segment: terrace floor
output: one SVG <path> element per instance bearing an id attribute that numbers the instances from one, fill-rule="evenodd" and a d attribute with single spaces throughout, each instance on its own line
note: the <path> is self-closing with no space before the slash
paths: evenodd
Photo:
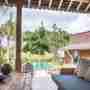
<path id="1" fill-rule="evenodd" d="M 51 74 L 50 76 L 46 71 L 39 71 L 35 73 L 34 76 L 33 80 L 32 81 L 32 90 L 57 90 L 57 86 L 56 85 L 51 78 Z"/>
<path id="2" fill-rule="evenodd" d="M 31 84 L 32 86 L 31 82 L 32 80 L 31 79 L 31 75 L 29 74 L 15 74 L 17 75 L 12 75 L 12 77 L 11 77 L 6 80 L 5 81 L 5 82 L 0 83 L 0 90 L 31 90 Z"/>
<path id="3" fill-rule="evenodd" d="M 14 75 L 16 74 L 11 75 L 13 76 L 11 77 L 6 80 L 4 81 L 6 82 L 0 83 L 0 90 L 57 90 L 57 86 L 56 85 L 51 78 L 51 76 L 45 71 L 36 71 L 38 72 L 34 72 L 33 78 L 32 78 L 30 73 L 18 74 Z"/>

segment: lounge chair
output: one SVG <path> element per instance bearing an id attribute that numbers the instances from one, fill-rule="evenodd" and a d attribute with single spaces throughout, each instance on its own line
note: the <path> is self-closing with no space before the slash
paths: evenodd
<path id="1" fill-rule="evenodd" d="M 3 80 L 7 79 L 10 74 L 12 70 L 11 66 L 9 64 L 5 64 L 1 66 L 0 69 L 0 82 L 5 81 Z"/>
<path id="2" fill-rule="evenodd" d="M 7 77 L 6 75 L 0 74 L 0 82 L 4 81 Z"/>
<path id="3" fill-rule="evenodd" d="M 26 73 L 31 73 L 31 76 L 33 76 L 33 68 L 32 64 L 25 64 L 23 68 L 23 72 Z"/>

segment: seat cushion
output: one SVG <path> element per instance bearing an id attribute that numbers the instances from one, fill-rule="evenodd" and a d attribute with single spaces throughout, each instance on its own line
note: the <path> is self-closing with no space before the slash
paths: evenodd
<path id="1" fill-rule="evenodd" d="M 90 81 L 90 67 L 88 67 L 88 69 L 84 77 L 86 80 Z"/>
<path id="2" fill-rule="evenodd" d="M 88 62 L 85 60 L 80 60 L 79 72 L 76 74 L 80 77 L 84 77 L 88 69 Z"/>
<path id="3" fill-rule="evenodd" d="M 2 81 L 6 79 L 8 77 L 4 75 L 0 75 L 0 81 Z"/>

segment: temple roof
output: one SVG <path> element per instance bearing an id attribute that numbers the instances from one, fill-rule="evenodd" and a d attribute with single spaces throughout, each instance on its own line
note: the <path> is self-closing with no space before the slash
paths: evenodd
<path id="1" fill-rule="evenodd" d="M 72 49 L 90 49 L 90 31 L 86 31 L 88 32 L 83 32 L 75 34 L 72 35 L 72 45 L 71 43 L 68 47 L 67 45 L 67 48 Z"/>

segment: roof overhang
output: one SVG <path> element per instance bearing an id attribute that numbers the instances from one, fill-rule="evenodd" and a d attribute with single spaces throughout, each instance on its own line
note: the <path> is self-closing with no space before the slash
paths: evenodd
<path id="1" fill-rule="evenodd" d="M 60 10 L 66 11 L 77 12 L 86 13 L 90 13 L 90 0 L 21 0 L 19 1 L 23 3 L 23 7 L 29 8 L 33 8 L 46 9 L 57 10 L 60 11 L 58 10 L 62 11 Z M 17 0 L 0 0 L 0 5 L 4 5 L 13 6 L 14 5 L 15 6 L 17 2 Z"/>
<path id="2" fill-rule="evenodd" d="M 90 50 L 90 42 L 86 42 L 88 43 L 80 43 L 76 44 L 78 43 L 74 44 L 71 44 L 65 47 L 65 49 L 74 50 Z"/>

